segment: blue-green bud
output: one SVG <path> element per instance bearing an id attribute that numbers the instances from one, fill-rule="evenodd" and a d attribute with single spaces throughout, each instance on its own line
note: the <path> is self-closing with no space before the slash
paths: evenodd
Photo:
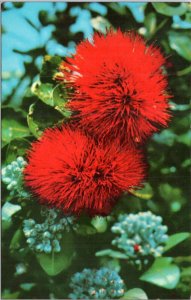
<path id="1" fill-rule="evenodd" d="M 115 299 L 119 298 L 123 296 L 125 291 L 124 288 L 124 282 L 116 272 L 107 268 L 102 268 L 98 270 L 90 269 L 84 269 L 80 274 L 79 272 L 74 274 L 71 279 L 70 286 L 73 291 L 69 296 L 70 299 Z"/>
<path id="2" fill-rule="evenodd" d="M 47 253 L 51 253 L 52 249 L 52 246 L 50 244 L 46 244 L 44 247 L 44 252 Z"/>
<path id="3" fill-rule="evenodd" d="M 55 209 L 46 209 L 44 208 L 41 213 L 44 218 L 44 222 L 40 224 L 36 223 L 33 219 L 28 219 L 23 221 L 23 230 L 24 234 L 27 239 L 27 243 L 30 249 L 35 252 L 43 252 L 47 253 L 55 252 L 57 253 L 61 251 L 61 246 L 59 241 L 63 238 L 65 232 L 67 232 L 71 228 L 73 229 L 71 220 L 75 221 L 74 218 L 68 217 L 59 216 L 59 212 L 55 211 Z M 68 226 L 68 218 L 70 218 L 70 226 Z"/>
<path id="4" fill-rule="evenodd" d="M 148 257 L 151 256 L 157 257 L 162 255 L 163 249 L 168 237 L 166 233 L 168 229 L 167 226 L 162 225 L 162 218 L 153 214 L 150 212 L 143 212 L 136 214 L 123 214 L 118 217 L 118 222 L 113 225 L 111 229 L 114 234 L 119 235 L 111 243 L 116 246 L 120 249 L 126 254 L 130 261 L 137 265 L 148 263 Z"/>
<path id="5" fill-rule="evenodd" d="M 43 237 L 46 238 L 51 238 L 51 236 L 50 232 L 46 231 L 43 233 Z"/>
<path id="6" fill-rule="evenodd" d="M 12 196 L 16 196 L 29 198 L 30 196 L 28 192 L 24 190 L 23 183 L 23 170 L 27 163 L 26 162 L 22 157 L 18 157 L 17 159 L 2 169 L 2 181 L 7 185 L 7 189 L 10 191 L 10 195 Z"/>

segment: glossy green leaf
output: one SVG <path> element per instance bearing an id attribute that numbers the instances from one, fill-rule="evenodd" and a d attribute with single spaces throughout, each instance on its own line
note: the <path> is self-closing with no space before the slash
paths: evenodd
<path id="1" fill-rule="evenodd" d="M 110 249 L 106 249 L 96 252 L 96 256 L 106 256 L 111 255 L 109 254 L 113 251 Z"/>
<path id="2" fill-rule="evenodd" d="M 31 132 L 36 138 L 40 137 L 42 134 L 42 130 L 39 129 L 39 124 L 38 126 L 37 122 L 35 122 L 34 116 L 33 116 L 35 108 L 35 104 L 32 104 L 29 109 L 29 112 L 27 118 L 28 125 Z"/>
<path id="3" fill-rule="evenodd" d="M 10 219 L 5 221 L 3 220 L 2 220 L 1 224 L 2 236 L 3 234 L 3 233 L 9 229 L 12 225 L 12 221 Z"/>
<path id="4" fill-rule="evenodd" d="M 170 236 L 166 243 L 165 248 L 164 246 L 163 252 L 165 252 L 169 250 L 185 240 L 190 237 L 190 233 L 186 232 L 180 232 L 182 233 L 177 233 Z"/>
<path id="5" fill-rule="evenodd" d="M 152 2 L 152 4 L 156 11 L 161 14 L 168 16 L 182 15 L 186 12 L 188 7 L 187 3 L 182 3 L 175 7 L 173 6 L 169 3 L 169 4 L 162 2 L 158 3 L 154 2 Z"/>
<path id="6" fill-rule="evenodd" d="M 62 84 L 57 85 L 55 88 L 54 88 L 52 93 L 53 101 L 54 106 L 63 106 L 67 101 L 67 95 L 65 86 Z"/>
<path id="7" fill-rule="evenodd" d="M 147 14 L 145 17 L 144 23 L 147 31 L 147 36 L 150 37 L 154 34 L 156 29 L 157 19 L 156 14 L 151 12 L 152 13 Z"/>
<path id="8" fill-rule="evenodd" d="M 2 293 L 2 299 L 10 299 L 8 300 L 13 299 L 19 299 L 20 295 L 20 292 L 16 291 L 18 292 L 8 293 L 10 292 Z"/>
<path id="9" fill-rule="evenodd" d="M 189 66 L 183 69 L 178 71 L 177 74 L 179 76 L 184 76 L 191 73 L 191 66 Z"/>
<path id="10" fill-rule="evenodd" d="M 27 118 L 29 128 L 32 134 L 36 137 L 40 137 L 43 132 L 47 127 L 51 127 L 61 123 L 63 123 L 64 119 L 62 115 L 52 107 L 46 105 L 40 101 L 39 101 L 35 103 L 34 103 L 30 106 L 29 111 Z"/>
<path id="11" fill-rule="evenodd" d="M 165 129 L 167 130 L 163 130 L 160 134 L 154 134 L 154 136 L 152 138 L 154 141 L 160 144 L 163 144 L 169 146 L 173 146 L 173 145 L 175 142 L 176 138 L 176 134 L 171 131 L 170 129 Z"/>
<path id="12" fill-rule="evenodd" d="M 29 129 L 18 121 L 13 119 L 4 118 L 2 121 L 2 146 L 4 146 L 14 139 L 19 138 L 25 137 L 30 135 Z"/>
<path id="13" fill-rule="evenodd" d="M 66 88 L 61 84 L 55 87 L 53 91 L 53 101 L 55 109 L 61 113 L 65 118 L 70 118 L 71 116 L 71 112 L 70 110 L 66 108 L 67 99 L 67 95 Z"/>
<path id="14" fill-rule="evenodd" d="M 107 221 L 106 217 L 102 217 L 96 216 L 98 217 L 94 217 L 91 222 L 91 223 L 95 228 L 98 231 L 96 232 L 102 233 L 106 231 L 107 229 Z"/>
<path id="15" fill-rule="evenodd" d="M 44 56 L 42 67 L 40 75 L 40 81 L 43 83 L 54 83 L 54 77 L 57 72 L 58 72 L 59 66 L 60 65 L 62 61 L 61 57 L 57 56 L 53 56 L 48 55 Z"/>
<path id="16" fill-rule="evenodd" d="M 111 258 L 106 256 L 103 256 L 99 258 L 99 264 L 104 267 L 108 268 L 112 270 L 115 270 L 116 272 L 120 272 L 121 268 L 121 265 L 119 259 L 115 258 Z"/>
<path id="17" fill-rule="evenodd" d="M 174 50 L 181 56 L 186 59 L 186 60 L 191 61 L 191 50 L 190 52 L 191 46 L 191 33 L 187 34 L 186 33 L 182 34 L 181 32 L 170 31 L 168 35 L 170 47 Z"/>
<path id="18" fill-rule="evenodd" d="M 161 183 L 159 187 L 159 193 L 161 197 L 165 200 L 166 204 L 170 207 L 173 212 L 176 212 L 180 210 L 182 206 L 186 201 L 184 197 L 183 196 L 182 190 L 180 188 L 169 185 L 171 184 L 165 183 Z"/>
<path id="19" fill-rule="evenodd" d="M 17 229 L 12 238 L 10 245 L 10 250 L 11 252 L 19 249 L 21 245 L 21 242 L 23 237 L 23 233 L 21 229 L 19 229 L 21 228 Z"/>
<path id="20" fill-rule="evenodd" d="M 148 298 L 148 297 L 144 291 L 145 290 L 143 290 L 139 288 L 134 288 L 129 290 L 128 290 L 121 299 L 132 300 L 147 300 Z"/>
<path id="21" fill-rule="evenodd" d="M 174 264 L 172 264 L 172 258 L 168 257 L 160 257 L 155 260 L 153 264 L 140 278 L 140 280 L 145 281 L 164 288 L 169 289 L 174 289 L 178 283 L 179 281 L 180 275 L 180 271 L 178 267 Z"/>
<path id="22" fill-rule="evenodd" d="M 24 3 L 22 2 L 14 2 L 13 5 L 15 8 L 19 8 L 23 7 Z"/>
<path id="23" fill-rule="evenodd" d="M 102 250 L 97 252 L 96 253 L 95 255 L 99 257 L 100 256 L 110 256 L 108 257 L 123 259 L 127 259 L 127 256 L 124 254 L 118 251 L 115 251 L 111 249 L 104 249 L 106 250 Z"/>
<path id="24" fill-rule="evenodd" d="M 111 28 L 111 23 L 105 18 L 101 16 L 97 16 L 97 17 L 91 19 L 91 23 L 93 28 L 98 31 L 102 33 L 106 33 L 107 29 Z"/>
<path id="25" fill-rule="evenodd" d="M 76 233 L 80 234 L 81 235 L 85 235 L 83 236 L 95 234 L 97 232 L 95 228 L 92 226 L 81 224 L 83 225 L 79 225 L 76 231 Z"/>
<path id="26" fill-rule="evenodd" d="M 37 285 L 34 283 L 23 283 L 21 284 L 20 285 L 21 289 L 23 289 L 25 291 L 29 291 L 35 286 Z"/>
<path id="27" fill-rule="evenodd" d="M 177 137 L 177 141 L 180 143 L 187 145 L 189 148 L 191 145 L 191 132 L 190 128 L 187 132 L 178 136 Z"/>
<path id="28" fill-rule="evenodd" d="M 35 95 L 46 104 L 52 106 L 54 106 L 53 99 L 53 84 L 49 83 L 44 83 L 36 82 L 32 85 L 31 90 L 34 95 Z"/>
<path id="29" fill-rule="evenodd" d="M 24 156 L 26 154 L 26 150 L 30 147 L 30 143 L 27 139 L 21 138 L 17 139 L 15 139 L 10 142 L 7 147 L 6 156 L 6 162 L 7 164 L 12 162 L 13 161 L 19 156 Z"/>
<path id="30" fill-rule="evenodd" d="M 191 109 L 191 104 L 178 104 L 176 103 L 171 101 L 170 104 L 171 110 L 176 111 L 186 111 Z M 191 72 L 191 68 L 190 66 L 190 70 Z"/>
<path id="31" fill-rule="evenodd" d="M 11 220 L 12 215 L 13 215 L 19 211 L 21 210 L 21 206 L 20 205 L 16 205 L 9 202 L 7 202 L 3 205 L 2 210 L 2 220 L 7 221 Z"/>
<path id="32" fill-rule="evenodd" d="M 186 168 L 191 166 L 191 158 L 187 158 L 189 159 L 185 159 L 182 163 L 181 166 L 182 168 Z"/>
<path id="33" fill-rule="evenodd" d="M 71 233 L 65 233 L 61 244 L 61 252 L 57 253 L 47 254 L 44 253 L 38 254 L 36 256 L 39 263 L 45 272 L 50 276 L 55 276 L 62 272 L 62 271 L 67 269 L 70 266 L 75 255 L 75 251 L 73 237 Z"/>

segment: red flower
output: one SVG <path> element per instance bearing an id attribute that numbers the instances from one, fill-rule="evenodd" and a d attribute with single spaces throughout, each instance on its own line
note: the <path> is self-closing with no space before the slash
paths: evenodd
<path id="1" fill-rule="evenodd" d="M 142 38 L 133 32 L 122 33 L 119 29 L 117 32 L 109 31 L 106 36 L 99 34 L 95 34 L 92 42 L 87 40 L 81 43 L 77 47 L 76 53 L 72 58 L 68 58 L 68 64 L 64 62 L 60 69 L 63 73 L 67 81 L 70 85 L 75 87 L 75 93 L 70 95 L 70 100 L 68 105 L 71 110 L 78 112 L 77 116 L 80 117 L 80 124 L 93 134 L 104 138 L 105 140 L 118 138 L 122 141 L 128 142 L 142 142 L 162 127 L 166 127 L 170 117 L 168 110 L 169 106 L 168 101 L 169 96 L 166 91 L 167 85 L 167 81 L 161 67 L 165 64 L 165 59 L 158 48 L 151 46 L 147 46 Z"/>
<path id="2" fill-rule="evenodd" d="M 141 185 L 145 175 L 145 164 L 142 156 L 137 150 L 131 149 L 125 151 L 113 144 L 104 147 L 100 144 L 96 145 L 94 141 L 87 137 L 82 132 L 73 130 L 68 127 L 62 128 L 47 129 L 40 140 L 33 143 L 31 149 L 28 154 L 28 163 L 24 171 L 24 175 L 25 183 L 37 197 L 38 196 L 41 202 L 47 204 L 60 208 L 65 212 L 78 214 L 85 211 L 92 215 L 105 215 L 109 213 L 117 198 L 123 191 L 127 191 L 133 187 Z"/>

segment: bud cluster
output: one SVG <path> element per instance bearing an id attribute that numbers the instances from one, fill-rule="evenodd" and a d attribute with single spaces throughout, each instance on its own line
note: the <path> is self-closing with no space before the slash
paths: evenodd
<path id="1" fill-rule="evenodd" d="M 2 181 L 7 185 L 7 189 L 10 191 L 10 195 L 13 196 L 18 196 L 23 198 L 28 197 L 29 197 L 29 193 L 23 189 L 23 173 L 22 175 L 23 170 L 27 163 L 23 158 L 24 157 L 19 157 L 14 161 L 12 162 L 8 165 L 2 169 Z"/>
<path id="2" fill-rule="evenodd" d="M 124 282 L 120 277 L 117 272 L 114 271 L 107 268 L 102 268 L 97 270 L 95 269 L 87 269 L 85 268 L 82 272 L 78 272 L 73 275 L 71 279 L 70 286 L 74 291 L 69 295 L 69 299 L 116 299 L 122 297 L 124 294 Z"/>
<path id="3" fill-rule="evenodd" d="M 55 252 L 57 253 L 61 251 L 61 240 L 63 236 L 63 232 L 68 232 L 72 229 L 75 230 L 77 225 L 73 224 L 74 218 L 72 217 L 65 217 L 59 218 L 59 215 L 57 211 L 53 209 L 46 209 L 42 211 L 42 214 L 45 218 L 44 222 L 40 224 L 36 223 L 34 219 L 30 219 L 24 220 L 23 225 L 23 230 L 24 234 L 27 239 L 27 242 L 31 250 L 35 252 L 43 252 L 48 253 Z"/>
<path id="4" fill-rule="evenodd" d="M 162 218 L 153 214 L 150 212 L 141 212 L 137 214 L 124 214 L 119 216 L 118 222 L 113 225 L 111 229 L 113 233 L 120 235 L 120 236 L 115 238 L 112 242 L 112 244 L 123 250 L 129 259 L 134 263 L 138 265 L 147 264 L 150 256 L 157 257 L 162 255 L 164 245 L 168 239 L 168 235 L 166 233 L 168 229 L 167 226 L 162 225 Z"/>

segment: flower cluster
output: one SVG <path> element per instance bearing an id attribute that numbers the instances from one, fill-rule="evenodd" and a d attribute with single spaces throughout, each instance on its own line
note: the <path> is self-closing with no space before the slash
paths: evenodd
<path id="1" fill-rule="evenodd" d="M 80 274 L 79 272 L 74 274 L 71 279 L 70 286 L 72 288 L 73 292 L 69 294 L 69 299 L 116 299 L 122 297 L 124 294 L 124 282 L 116 272 L 107 268 L 102 268 L 98 270 L 92 269 L 84 269 Z"/>
<path id="2" fill-rule="evenodd" d="M 141 212 L 137 214 L 130 214 L 128 215 L 124 214 L 118 216 L 118 222 L 113 225 L 111 229 L 113 233 L 120 235 L 112 241 L 112 244 L 123 250 L 127 256 L 134 263 L 138 265 L 148 263 L 148 258 L 152 256 L 155 257 L 162 255 L 164 245 L 168 238 L 168 236 L 166 233 L 168 229 L 167 226 L 162 225 L 162 218 L 153 214 L 150 212 Z"/>
<path id="3" fill-rule="evenodd" d="M 71 229 L 76 230 L 76 225 L 72 222 L 74 221 L 73 217 L 66 217 L 58 218 L 58 212 L 53 209 L 47 210 L 42 211 L 42 215 L 45 216 L 45 221 L 40 224 L 36 223 L 34 219 L 30 219 L 24 220 L 23 225 L 23 230 L 24 234 L 27 239 L 27 242 L 31 250 L 37 252 L 43 252 L 47 253 L 56 252 L 61 252 L 61 245 L 60 243 L 63 236 L 63 232 L 69 232 Z"/>
<path id="4" fill-rule="evenodd" d="M 73 117 L 79 120 L 79 124 L 91 134 L 103 139 L 107 142 L 114 139 L 123 142 L 136 144 L 144 142 L 147 139 L 155 132 L 159 131 L 160 127 L 166 127 L 170 117 L 168 110 L 169 108 L 168 100 L 170 97 L 167 92 L 167 80 L 162 68 L 165 63 L 165 58 L 157 47 L 146 45 L 145 41 L 137 34 L 133 32 L 122 33 L 119 29 L 116 33 L 112 30 L 105 35 L 101 34 L 95 34 L 92 41 L 86 40 L 78 45 L 74 56 L 67 59 L 68 63 L 64 62 L 60 69 L 70 86 L 75 87 L 75 92 L 69 95 L 68 107 L 77 113 Z"/>
<path id="5" fill-rule="evenodd" d="M 24 175 L 26 184 L 38 197 L 43 203 L 50 204 L 62 209 L 66 213 L 73 213 L 78 214 L 83 211 L 87 211 L 89 215 L 107 215 L 110 211 L 116 200 L 124 190 L 128 190 L 141 184 L 145 175 L 145 164 L 141 153 L 130 148 L 125 150 L 111 143 L 107 146 L 103 146 L 102 143 L 97 143 L 82 132 L 78 130 L 74 130 L 68 127 L 63 127 L 46 130 L 43 136 L 39 141 L 35 142 L 28 156 L 29 162 L 24 171 Z"/>
<path id="6" fill-rule="evenodd" d="M 10 191 L 10 195 L 15 196 L 17 195 L 22 198 L 29 197 L 29 193 L 23 189 L 23 170 L 27 163 L 26 162 L 23 158 L 24 157 L 19 157 L 14 161 L 12 162 L 8 165 L 2 169 L 2 181 L 7 185 L 7 189 Z"/>
<path id="7" fill-rule="evenodd" d="M 168 101 L 169 97 L 167 90 L 167 79 L 163 71 L 165 59 L 159 49 L 153 46 L 147 46 L 143 39 L 137 34 L 132 32 L 122 33 L 121 29 L 117 31 L 109 30 L 106 35 L 98 34 L 94 35 L 91 42 L 87 40 L 78 45 L 74 56 L 66 60 L 60 67 L 60 72 L 64 75 L 56 78 L 63 81 L 69 98 L 68 108 L 74 112 L 73 117 L 69 125 L 64 124 L 61 128 L 55 128 L 46 130 L 40 139 L 32 144 L 32 148 L 28 153 L 28 163 L 24 171 L 25 184 L 42 203 L 54 206 L 61 209 L 66 213 L 78 215 L 84 211 L 91 215 L 108 215 L 120 196 L 122 192 L 141 187 L 146 176 L 146 168 L 144 151 L 140 152 L 141 146 L 151 135 L 162 127 L 166 127 L 170 118 Z"/>

